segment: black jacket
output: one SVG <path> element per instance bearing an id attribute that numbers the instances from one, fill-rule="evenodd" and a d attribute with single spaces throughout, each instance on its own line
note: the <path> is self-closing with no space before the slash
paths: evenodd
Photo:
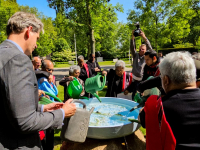
<path id="1" fill-rule="evenodd" d="M 49 72 L 45 71 L 38 70 L 36 71 L 35 69 L 35 73 L 37 80 L 43 77 L 49 78 L 50 74 Z"/>
<path id="2" fill-rule="evenodd" d="M 175 90 L 171 91 L 164 97 L 162 99 L 164 111 L 166 118 L 171 128 L 176 139 L 176 150 L 195 150 L 200 149 L 200 139 L 199 141 L 200 130 L 199 125 L 200 127 L 200 89 L 196 88 L 195 89 L 191 89 Z M 143 109 L 140 114 L 140 120 L 143 127 L 145 127 L 145 113 L 144 109 Z"/>
<path id="3" fill-rule="evenodd" d="M 97 71 L 96 73 L 95 70 L 96 67 L 101 70 L 101 68 L 98 63 L 97 61 L 91 62 L 93 61 L 89 60 L 86 62 L 88 65 L 88 67 L 89 65 L 92 73 L 92 76 L 96 76 L 97 75 Z"/>
<path id="4" fill-rule="evenodd" d="M 157 61 L 155 65 L 150 65 L 152 66 L 145 65 L 143 72 L 143 76 L 142 81 L 146 80 L 149 76 L 158 76 L 160 74 L 159 67 L 159 62 Z"/>
<path id="5" fill-rule="evenodd" d="M 123 76 L 121 77 L 117 76 L 115 72 L 115 70 L 111 69 L 110 69 L 107 74 L 107 88 L 108 86 L 107 90 L 106 97 L 117 97 L 117 93 L 118 94 L 122 92 Z M 128 72 L 126 75 L 126 86 L 125 90 L 128 90 L 130 92 L 128 89 L 129 85 L 130 75 Z"/>

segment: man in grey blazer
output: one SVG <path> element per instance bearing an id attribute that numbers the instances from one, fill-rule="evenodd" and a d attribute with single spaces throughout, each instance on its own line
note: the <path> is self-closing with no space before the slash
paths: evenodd
<path id="1" fill-rule="evenodd" d="M 1 121 L 0 126 L 0 150 L 4 150 L 10 149 L 14 150 L 18 149 L 29 150 L 37 150 L 41 149 L 41 144 L 39 136 L 38 131 L 43 130 L 50 128 L 58 129 L 62 127 L 64 117 L 69 117 L 75 114 L 76 108 L 75 104 L 71 104 L 69 100 L 65 104 L 61 103 L 54 103 L 47 105 L 38 105 L 38 91 L 37 82 L 31 61 L 27 55 L 31 55 L 32 51 L 37 47 L 36 43 L 39 38 L 40 32 L 43 31 L 43 25 L 41 21 L 35 17 L 35 15 L 23 12 L 17 12 L 8 20 L 7 31 L 8 39 L 3 42 L 0 46 L 0 101 L 1 99 L 0 118 Z"/>

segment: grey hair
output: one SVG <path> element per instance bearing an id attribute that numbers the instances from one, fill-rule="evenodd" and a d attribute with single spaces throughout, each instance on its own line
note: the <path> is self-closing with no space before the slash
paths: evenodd
<path id="1" fill-rule="evenodd" d="M 78 60 L 83 59 L 84 61 L 84 57 L 81 55 L 79 55 L 78 58 Z"/>
<path id="2" fill-rule="evenodd" d="M 161 76 L 163 76 L 167 75 L 173 83 L 177 84 L 188 83 L 196 82 L 196 70 L 195 66 L 194 61 L 191 56 L 192 55 L 187 52 L 173 52 L 168 54 L 164 57 L 162 61 L 159 65 L 160 73 L 161 71 Z"/>
<path id="3" fill-rule="evenodd" d="M 70 65 L 69 71 L 69 75 L 71 75 L 75 72 L 73 71 L 79 70 L 80 72 L 80 67 L 76 65 L 72 65 L 71 67 Z"/>
<path id="4" fill-rule="evenodd" d="M 115 65 L 115 70 L 118 66 L 119 67 L 125 68 L 125 62 L 122 60 L 118 60 Z"/>
<path id="5" fill-rule="evenodd" d="M 40 19 L 36 18 L 37 17 L 33 14 L 24 12 L 16 12 L 13 16 L 12 15 L 8 21 L 7 25 L 6 30 L 8 36 L 12 33 L 18 33 L 16 34 L 23 32 L 24 29 L 30 26 L 32 26 L 32 31 L 35 32 L 41 32 L 41 30 L 44 34 L 43 26 L 44 26 Z"/>

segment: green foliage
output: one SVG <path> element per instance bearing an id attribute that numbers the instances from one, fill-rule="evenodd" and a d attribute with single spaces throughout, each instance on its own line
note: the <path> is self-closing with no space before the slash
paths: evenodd
<path id="1" fill-rule="evenodd" d="M 80 1 L 68 0 L 48 0 L 50 7 L 56 10 L 56 18 L 53 20 L 37 10 L 37 8 L 26 6 L 19 6 L 16 2 L 16 0 L 0 0 L 0 42 L 3 42 L 7 38 L 6 31 L 6 25 L 9 18 L 17 11 L 23 11 L 33 13 L 39 18 L 41 19 L 44 24 L 44 34 L 41 34 L 37 44 L 37 48 L 32 54 L 41 56 L 52 55 L 52 60 L 58 62 L 73 60 L 75 57 L 75 36 L 76 38 L 76 47 L 78 55 L 83 55 L 86 59 L 92 50 L 99 51 L 104 58 L 104 59 L 108 59 L 128 57 L 131 33 L 136 28 L 133 23 L 139 21 L 141 25 L 141 29 L 143 30 L 150 41 L 154 49 L 180 47 L 195 47 L 200 50 L 200 1 L 198 0 L 150 0 L 141 0 L 135 1 L 135 10 L 129 10 L 128 23 L 117 22 L 117 16 L 116 11 L 123 12 L 123 8 L 119 3 L 115 6 L 107 2 L 109 0 L 84 0 Z M 139 47 L 143 42 L 140 37 L 136 37 L 136 49 L 139 49 Z"/>
<path id="2" fill-rule="evenodd" d="M 153 48 L 157 49 L 161 47 L 164 48 L 166 47 L 181 46 L 180 43 L 192 43 L 195 47 L 200 34 L 200 23 L 199 19 L 200 7 L 200 0 L 159 0 L 161 1 L 153 0 L 140 0 L 135 2 L 135 6 L 136 10 L 131 10 L 129 13 L 128 22 L 130 29 L 135 29 L 134 24 L 135 22 L 139 21 L 141 25 L 141 28 L 145 33 L 148 38 L 151 42 Z M 189 44 L 183 44 L 186 46 L 192 46 Z"/>
<path id="3" fill-rule="evenodd" d="M 55 43 L 55 48 L 54 52 L 62 52 L 66 49 L 69 49 L 69 46 L 67 42 L 64 38 L 59 38 Z"/>
<path id="4" fill-rule="evenodd" d="M 71 48 L 74 49 L 74 33 L 76 36 L 76 43 L 78 55 L 82 55 L 86 57 L 90 54 L 92 50 L 92 46 L 95 41 L 95 50 L 100 51 L 103 57 L 109 57 L 113 58 L 116 54 L 117 36 L 118 29 L 117 20 L 117 15 L 115 11 L 123 11 L 123 7 L 118 4 L 115 6 L 111 6 L 113 5 L 107 3 L 107 0 L 99 0 L 95 1 L 91 0 L 84 0 L 79 2 L 70 0 L 49 0 L 49 6 L 57 11 L 57 16 L 55 20 L 56 25 L 58 29 L 59 35 L 60 37 L 64 37 L 67 41 Z M 60 5 L 63 4 L 63 7 Z"/>
<path id="5" fill-rule="evenodd" d="M 192 43 L 184 43 L 180 44 L 177 44 L 173 45 L 175 49 L 176 48 L 185 48 L 194 47 Z"/>
<path id="6" fill-rule="evenodd" d="M 7 38 L 6 29 L 7 22 L 10 17 L 17 11 L 19 10 L 17 3 L 13 1 L 1 0 L 0 1 L 0 42 L 2 42 Z"/>
<path id="7" fill-rule="evenodd" d="M 57 62 L 70 61 L 75 59 L 75 52 L 73 52 L 69 49 L 65 49 L 67 50 L 63 50 L 62 52 L 54 52 L 52 58 L 51 56 L 52 60 L 53 61 Z"/>

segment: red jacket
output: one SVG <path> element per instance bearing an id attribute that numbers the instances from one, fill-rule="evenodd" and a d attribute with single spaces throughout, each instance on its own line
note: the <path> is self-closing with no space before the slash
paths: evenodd
<path id="1" fill-rule="evenodd" d="M 157 95 L 151 95 L 147 100 L 144 107 L 145 115 L 146 133 L 146 150 L 175 150 L 176 144 L 176 140 L 169 124 L 166 119 L 165 114 L 164 112 L 161 98 L 159 98 L 159 100 Z"/>

